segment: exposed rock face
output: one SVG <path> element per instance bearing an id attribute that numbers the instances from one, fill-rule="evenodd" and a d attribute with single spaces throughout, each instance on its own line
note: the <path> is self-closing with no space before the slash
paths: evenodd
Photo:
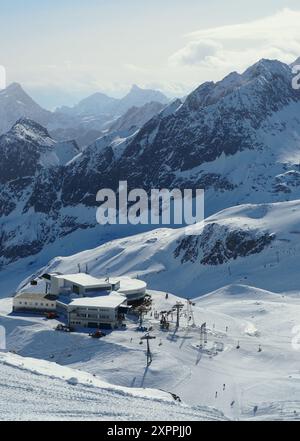
<path id="1" fill-rule="evenodd" d="M 204 230 L 200 236 L 188 236 L 180 241 L 174 253 L 174 258 L 180 258 L 182 264 L 189 262 L 193 263 L 198 262 L 203 265 L 220 265 L 224 263 L 238 258 L 260 253 L 263 249 L 270 245 L 276 235 L 258 230 L 249 231 L 240 229 L 231 230 L 226 226 L 222 226 L 216 223 L 212 223 L 205 226 Z"/>

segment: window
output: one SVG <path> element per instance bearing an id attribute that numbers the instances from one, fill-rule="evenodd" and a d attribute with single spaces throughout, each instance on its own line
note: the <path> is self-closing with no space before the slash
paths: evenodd
<path id="1" fill-rule="evenodd" d="M 19 304 L 22 305 L 22 302 L 20 300 Z"/>
<path id="2" fill-rule="evenodd" d="M 80 290 L 79 286 L 75 285 L 73 285 L 72 289 L 75 294 L 80 294 Z"/>
<path id="3" fill-rule="evenodd" d="M 87 288 L 85 289 L 85 293 L 96 292 L 100 292 L 107 291 L 111 288 L 108 286 L 104 287 L 100 287 L 92 288 Z"/>

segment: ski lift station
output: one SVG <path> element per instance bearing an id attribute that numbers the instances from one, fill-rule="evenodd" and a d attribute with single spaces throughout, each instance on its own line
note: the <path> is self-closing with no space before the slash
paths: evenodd
<path id="1" fill-rule="evenodd" d="M 65 294 L 75 294 L 87 297 L 98 295 L 106 295 L 110 292 L 115 291 L 125 295 L 126 298 L 129 305 L 135 304 L 143 301 L 145 297 L 146 293 L 147 284 L 143 281 L 126 277 L 100 279 L 84 273 L 79 273 L 75 274 L 64 275 L 56 274 L 44 274 L 43 277 L 46 283 L 46 292 L 50 294 L 59 296 Z"/>
<path id="2" fill-rule="evenodd" d="M 33 280 L 31 284 L 15 295 L 13 302 L 13 312 L 30 312 L 41 313 L 54 311 L 66 318 L 69 326 L 78 326 L 88 328 L 114 328 L 122 326 L 126 314 L 131 307 L 142 303 L 145 300 L 147 284 L 143 281 L 127 277 L 111 278 L 107 277 L 106 279 L 97 278 L 84 273 L 61 275 L 63 274 L 44 274 L 39 281 Z"/>

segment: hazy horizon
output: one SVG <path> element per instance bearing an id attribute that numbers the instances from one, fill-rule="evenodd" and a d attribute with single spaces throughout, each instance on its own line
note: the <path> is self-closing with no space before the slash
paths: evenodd
<path id="1" fill-rule="evenodd" d="M 45 1 L 41 4 L 38 0 L 13 0 L 1 7 L 0 36 L 4 43 L 1 53 L 0 64 L 6 68 L 7 84 L 18 81 L 39 104 L 52 109 L 57 106 L 74 104 L 83 98 L 98 91 L 114 97 L 124 96 L 134 83 L 140 87 L 160 90 L 170 97 L 183 96 L 205 81 L 210 80 L 217 81 L 233 70 L 240 72 L 261 58 L 275 58 L 285 62 L 293 62 L 300 54 L 299 2 L 292 0 L 267 0 L 263 3 L 256 0 L 242 4 L 236 0 L 228 0 L 225 9 L 222 0 L 214 0 L 210 3 L 200 0 L 166 0 L 162 3 L 157 0 L 148 3 L 135 0 L 113 0 L 109 2 L 102 0 L 90 0 L 88 5 L 78 0 Z"/>

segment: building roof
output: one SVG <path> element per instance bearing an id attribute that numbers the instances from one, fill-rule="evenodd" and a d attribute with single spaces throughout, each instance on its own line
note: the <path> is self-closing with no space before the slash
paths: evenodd
<path id="1" fill-rule="evenodd" d="M 52 301 L 56 300 L 56 296 L 53 296 L 45 293 L 31 292 L 20 292 L 14 297 L 20 299 L 35 300 L 39 300 L 43 299 Z"/>
<path id="2" fill-rule="evenodd" d="M 141 280 L 135 279 L 133 279 L 129 277 L 120 277 L 120 286 L 119 291 L 125 294 L 129 293 L 127 294 L 133 293 L 137 291 L 146 290 L 147 286 L 147 283 Z"/>
<path id="3" fill-rule="evenodd" d="M 117 292 L 113 291 L 110 295 L 97 297 L 91 297 L 93 298 L 87 297 L 79 298 L 71 301 L 68 306 L 77 307 L 84 307 L 107 308 L 116 308 L 121 305 L 126 301 L 126 297 L 121 295 Z"/>
<path id="4" fill-rule="evenodd" d="M 56 278 L 63 279 L 69 282 L 86 288 L 109 287 L 113 284 L 117 283 L 119 281 L 115 279 L 112 279 L 109 280 L 97 278 L 85 273 L 78 273 L 74 274 L 70 274 L 62 275 L 52 274 L 51 276 Z"/>

